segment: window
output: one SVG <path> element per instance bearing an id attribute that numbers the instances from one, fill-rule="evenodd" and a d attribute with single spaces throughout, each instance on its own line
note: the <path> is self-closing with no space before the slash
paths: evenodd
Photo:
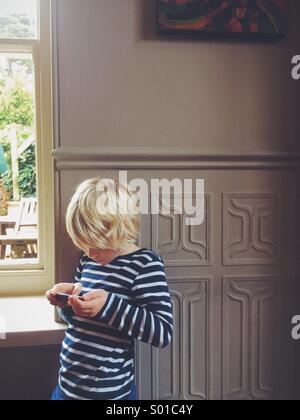
<path id="1" fill-rule="evenodd" d="M 38 4 L 37 0 L 11 0 L 7 1 L 5 0 L 0 2 L 0 39 L 38 39 Z"/>
<path id="2" fill-rule="evenodd" d="M 38 292 L 42 292 L 53 283 L 54 257 L 53 187 L 52 142 L 51 47 L 51 0 L 11 0 L 0 3 L 0 294 L 16 293 L 20 294 Z"/>

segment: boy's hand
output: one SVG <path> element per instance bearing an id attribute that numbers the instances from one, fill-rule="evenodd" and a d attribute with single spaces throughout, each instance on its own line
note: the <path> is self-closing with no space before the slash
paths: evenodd
<path id="1" fill-rule="evenodd" d="M 59 293 L 77 296 L 79 296 L 80 292 L 81 292 L 82 286 L 80 283 L 75 284 L 69 283 L 62 283 L 58 284 L 52 289 L 46 292 L 46 297 L 53 306 L 56 306 L 62 309 L 67 308 L 65 307 L 70 306 L 69 303 L 62 302 L 57 299 L 56 296 Z"/>
<path id="2" fill-rule="evenodd" d="M 71 305 L 76 315 L 88 318 L 94 318 L 101 310 L 104 306 L 107 300 L 109 293 L 104 290 L 98 290 L 100 291 L 91 292 L 85 295 L 80 300 L 77 296 L 73 296 L 69 298 L 69 305 Z"/>

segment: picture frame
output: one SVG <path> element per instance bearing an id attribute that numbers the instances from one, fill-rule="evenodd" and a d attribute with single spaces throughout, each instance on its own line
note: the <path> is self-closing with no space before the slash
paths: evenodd
<path id="1" fill-rule="evenodd" d="M 166 35 L 187 36 L 197 38 L 206 38 L 259 40 L 274 41 L 281 39 L 286 35 L 288 28 L 288 0 L 157 0 L 157 17 L 158 33 L 162 35 Z"/>

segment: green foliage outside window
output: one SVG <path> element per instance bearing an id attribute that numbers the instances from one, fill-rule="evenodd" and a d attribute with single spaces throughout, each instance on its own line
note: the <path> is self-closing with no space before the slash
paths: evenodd
<path id="1" fill-rule="evenodd" d="M 31 59 L 11 56 L 0 55 L 0 144 L 2 144 L 9 169 L 4 175 L 2 175 L 0 180 L 9 195 L 9 199 L 13 199 L 13 189 L 11 159 L 11 140 L 14 136 L 17 140 L 18 149 L 29 139 L 34 137 L 35 116 L 33 82 L 33 64 Z M 18 183 L 21 197 L 32 197 L 36 196 L 36 170 L 35 141 L 19 156 L 18 162 L 19 164 L 19 172 Z M 0 18 L 0 37 L 6 38 L 15 37 L 13 38 L 23 37 L 32 38 L 33 34 L 31 22 L 26 17 L 21 15 L 8 18 Z M 1 19 L 7 19 L 3 23 Z"/>

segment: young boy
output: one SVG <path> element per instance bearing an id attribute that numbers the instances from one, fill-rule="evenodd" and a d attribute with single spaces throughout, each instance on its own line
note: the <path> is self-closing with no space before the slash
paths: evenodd
<path id="1" fill-rule="evenodd" d="M 139 216 L 137 215 L 134 197 L 125 186 L 112 181 L 111 189 L 103 186 L 101 179 L 91 179 L 81 184 L 72 199 L 68 208 L 66 218 L 67 230 L 75 245 L 84 252 L 78 267 L 74 283 L 58 284 L 46 295 L 51 304 L 58 307 L 61 316 L 68 324 L 60 358 L 61 366 L 59 377 L 59 384 L 52 398 L 54 400 L 135 400 L 134 348 L 136 339 L 162 349 L 171 342 L 173 327 L 172 305 L 165 274 L 163 260 L 154 252 L 145 248 L 140 249 L 135 245 L 139 232 Z M 129 212 L 116 212 L 116 204 L 128 202 Z M 61 293 L 72 295 L 66 304 L 62 304 L 56 294 Z M 100 192 L 106 190 L 106 200 L 99 200 Z"/>

